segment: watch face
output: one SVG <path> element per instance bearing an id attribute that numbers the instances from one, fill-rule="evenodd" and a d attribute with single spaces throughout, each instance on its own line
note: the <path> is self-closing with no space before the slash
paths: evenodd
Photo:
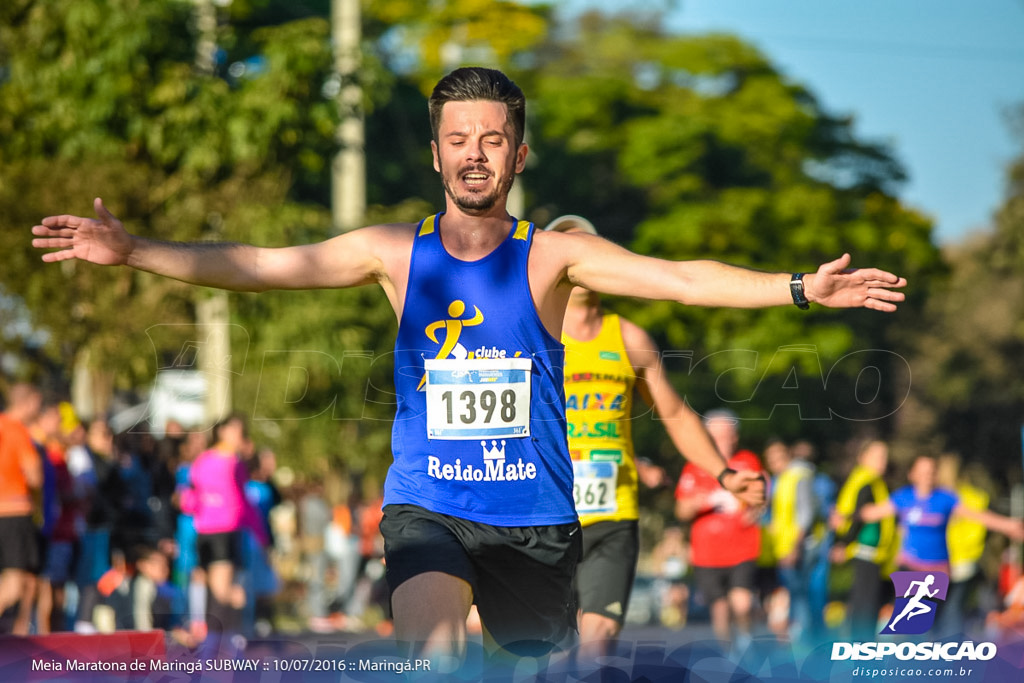
<path id="1" fill-rule="evenodd" d="M 795 305 L 802 309 L 805 309 L 809 307 L 809 303 L 804 293 L 804 288 L 801 276 L 794 275 L 794 279 L 791 280 L 790 285 L 791 294 Z"/>

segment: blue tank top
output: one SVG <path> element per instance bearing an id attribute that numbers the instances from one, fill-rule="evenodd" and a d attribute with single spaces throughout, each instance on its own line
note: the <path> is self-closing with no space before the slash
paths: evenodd
<path id="1" fill-rule="evenodd" d="M 384 504 L 415 504 L 439 513 L 497 526 L 531 526 L 569 523 L 577 519 L 572 494 L 573 473 L 567 445 L 563 381 L 564 347 L 545 330 L 531 296 L 527 266 L 535 226 L 525 221 L 514 221 L 507 238 L 487 256 L 475 261 L 462 261 L 448 254 L 440 240 L 441 213 L 420 222 L 412 249 L 408 286 L 395 347 L 394 379 L 398 402 L 392 437 L 394 461 L 385 480 Z M 455 372 L 426 370 L 426 360 L 464 361 Z M 530 402 L 515 404 L 515 391 L 524 391 L 528 385 Z M 505 359 L 519 359 L 507 362 L 530 369 L 500 369 Z M 428 422 L 428 393 L 431 415 Z"/>

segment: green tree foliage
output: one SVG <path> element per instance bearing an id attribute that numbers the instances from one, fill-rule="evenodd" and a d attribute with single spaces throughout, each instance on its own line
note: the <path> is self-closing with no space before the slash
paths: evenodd
<path id="1" fill-rule="evenodd" d="M 1021 428 L 1024 424 L 1024 387 L 1017 378 L 1024 376 L 1024 151 L 1007 167 L 1006 198 L 995 214 L 993 228 L 947 250 L 950 272 L 947 280 L 933 291 L 928 302 L 925 323 L 914 337 L 914 353 L 911 359 L 915 372 L 910 408 L 900 425 L 900 437 L 908 452 L 925 446 L 934 452 L 947 448 L 958 452 L 969 460 L 979 460 L 997 468 L 1020 462 Z M 1017 113 L 1019 139 L 1024 142 L 1024 106 Z"/>
<path id="2" fill-rule="evenodd" d="M 369 33 L 383 37 L 379 47 L 389 55 L 392 68 L 408 75 L 424 94 L 429 94 L 437 80 L 455 67 L 472 64 L 506 68 L 527 57 L 531 51 L 547 34 L 549 6 L 505 0 L 444 0 L 437 2 L 421 2 L 414 0 L 364 0 L 365 13 L 370 22 Z"/>
<path id="3" fill-rule="evenodd" d="M 356 77 L 366 92 L 369 222 L 418 219 L 441 207 L 441 192 L 430 163 L 425 95 L 441 73 L 461 64 L 481 63 L 506 69 L 527 91 L 531 161 L 524 181 L 532 218 L 541 223 L 564 211 L 590 215 L 607 236 L 640 250 L 672 258 L 709 258 L 772 269 L 808 269 L 849 249 L 857 262 L 887 267 L 912 279 L 912 304 L 893 319 L 873 313 L 687 310 L 671 303 L 630 308 L 630 315 L 655 333 L 665 348 L 687 351 L 669 359 L 681 388 L 699 409 L 730 399 L 772 431 L 801 430 L 794 408 L 770 409 L 799 392 L 802 410 L 819 410 L 841 394 L 840 411 L 858 408 L 852 389 L 864 366 L 891 364 L 891 353 L 872 358 L 870 350 L 892 348 L 892 320 L 906 325 L 938 259 L 927 219 L 903 206 L 893 195 L 903 173 L 886 149 L 856 139 L 851 120 L 830 116 L 804 88 L 788 81 L 756 50 L 733 36 L 668 36 L 654 20 L 588 15 L 577 25 L 551 27 L 549 6 L 508 1 L 386 2 L 364 1 L 363 62 Z M 67 367 L 84 348 L 96 366 L 115 370 L 121 387 L 140 386 L 190 338 L 196 289 L 141 273 L 76 265 L 44 267 L 28 244 L 27 227 L 49 213 L 87 213 L 97 194 L 140 235 L 175 240 L 217 239 L 279 245 L 317 241 L 330 235 L 329 170 L 339 115 L 333 97 L 341 84 L 332 70 L 327 1 L 238 0 L 218 10 L 216 73 L 196 69 L 195 3 L 182 0 L 14 0 L 0 7 L 0 209 L 6 220 L 0 239 L 7 258 L 0 286 L 20 299 L 36 327 L 51 333 L 47 351 Z M 373 290 L 231 294 L 233 321 L 242 332 L 232 348 L 236 406 L 253 414 L 255 433 L 287 454 L 338 456 L 358 467 L 384 468 L 392 407 L 389 352 L 396 322 L 382 295 Z M 883 386 L 881 401 L 867 395 L 867 419 L 887 412 L 899 396 L 899 387 Z"/>
<path id="4" fill-rule="evenodd" d="M 0 22 L 3 76 L 0 86 L 0 202 L 6 220 L 0 241 L 8 257 L 0 275 L 0 286 L 23 301 L 35 327 L 49 333 L 48 353 L 68 370 L 84 351 L 95 368 L 112 373 L 121 388 L 140 387 L 195 337 L 193 303 L 198 291 L 176 282 L 124 269 L 105 269 L 74 263 L 43 267 L 26 230 L 42 216 L 65 212 L 91 213 L 91 197 L 100 195 L 137 235 L 174 240 L 237 240 L 273 246 L 314 241 L 330 236 L 330 214 L 324 205 L 306 201 L 325 196 L 338 116 L 334 102 L 321 91 L 333 74 L 328 22 L 324 16 L 298 16 L 284 8 L 288 3 L 236 3 L 221 12 L 214 37 L 220 49 L 216 74 L 196 70 L 195 4 L 178 0 L 6 2 Z M 394 325 L 383 297 L 333 292 L 296 299 L 277 294 L 232 296 L 234 325 L 244 331 L 233 347 L 237 407 L 257 416 L 292 419 L 263 432 L 293 446 L 308 438 L 323 454 L 337 449 L 340 421 L 310 419 L 327 397 L 366 394 L 367 372 L 346 384 L 346 375 L 329 375 L 332 386 L 321 391 L 314 381 L 305 395 L 277 397 L 265 383 L 258 394 L 261 370 L 271 377 L 281 349 L 343 355 L 345 350 L 379 350 L 382 330 Z M 382 453 L 371 438 L 363 452 L 368 458 Z"/>
<path id="5" fill-rule="evenodd" d="M 903 274 L 912 282 L 910 303 L 894 319 L 871 312 L 799 312 L 792 308 L 757 311 L 686 309 L 670 302 L 628 307 L 630 316 L 656 333 L 665 348 L 688 352 L 675 360 L 678 383 L 697 408 L 709 408 L 727 402 L 752 421 L 751 433 L 762 438 L 769 433 L 840 436 L 862 421 L 886 416 L 898 407 L 905 392 L 906 364 L 893 353 L 892 325 L 911 320 L 931 274 L 939 268 L 939 254 L 931 241 L 930 221 L 899 203 L 893 192 L 903 178 L 902 168 L 883 147 L 856 139 L 850 119 L 829 115 L 806 89 L 786 79 L 753 47 L 729 35 L 669 35 L 656 22 L 589 14 L 563 39 L 544 46 L 543 67 L 528 76 L 533 96 L 532 141 L 540 161 L 530 169 L 530 186 L 539 221 L 567 211 L 591 216 L 606 235 L 643 252 L 676 259 L 708 258 L 770 270 L 808 270 L 849 250 L 856 264 L 882 267 Z M 860 370 L 877 365 L 882 371 L 874 386 Z"/>

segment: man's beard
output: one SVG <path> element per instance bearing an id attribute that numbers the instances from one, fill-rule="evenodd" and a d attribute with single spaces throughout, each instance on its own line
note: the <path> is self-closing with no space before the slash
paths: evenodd
<path id="1" fill-rule="evenodd" d="M 508 179 L 496 184 L 490 192 L 469 192 L 463 195 L 458 195 L 449 181 L 442 166 L 441 173 L 442 183 L 446 193 L 458 208 L 469 214 L 485 213 L 493 208 L 503 196 L 507 196 L 508 192 L 514 184 L 515 172 L 510 173 Z M 456 180 L 466 173 L 477 169 L 470 167 L 463 167 L 455 176 Z"/>

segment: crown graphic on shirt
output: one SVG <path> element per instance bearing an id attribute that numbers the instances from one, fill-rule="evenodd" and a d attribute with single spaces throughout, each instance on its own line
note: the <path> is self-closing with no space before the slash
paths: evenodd
<path id="1" fill-rule="evenodd" d="M 494 460 L 505 460 L 505 440 L 501 441 L 499 446 L 497 440 L 491 440 L 491 448 L 488 448 L 486 441 L 481 441 L 481 445 L 483 448 L 483 457 L 485 461 Z"/>

